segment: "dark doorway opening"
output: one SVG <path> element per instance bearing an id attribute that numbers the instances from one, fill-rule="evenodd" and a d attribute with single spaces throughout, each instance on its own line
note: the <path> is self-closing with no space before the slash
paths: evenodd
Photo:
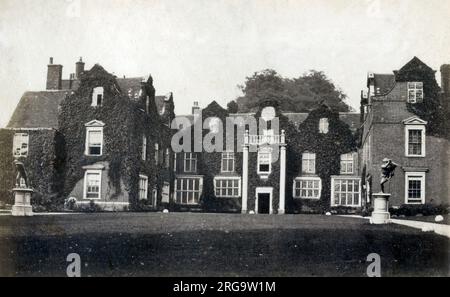
<path id="1" fill-rule="evenodd" d="M 262 193 L 258 194 L 258 213 L 263 214 L 269 214 L 270 210 L 270 194 L 268 193 Z"/>

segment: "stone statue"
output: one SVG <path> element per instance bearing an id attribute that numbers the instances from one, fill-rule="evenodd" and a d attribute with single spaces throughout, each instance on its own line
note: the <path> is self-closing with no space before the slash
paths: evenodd
<path id="1" fill-rule="evenodd" d="M 14 163 L 17 171 L 16 182 L 16 187 L 21 188 L 27 188 L 29 187 L 28 178 L 26 173 L 25 168 L 23 163 L 17 160 L 15 160 Z"/>
<path id="2" fill-rule="evenodd" d="M 390 180 L 394 175 L 394 172 L 398 164 L 394 163 L 391 159 L 385 158 L 383 159 L 383 163 L 381 166 L 381 181 L 380 179 L 381 192 L 384 193 L 384 184 Z"/>

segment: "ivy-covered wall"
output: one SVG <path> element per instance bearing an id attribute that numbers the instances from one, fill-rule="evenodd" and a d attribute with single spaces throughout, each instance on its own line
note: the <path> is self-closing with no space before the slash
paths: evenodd
<path id="1" fill-rule="evenodd" d="M 130 206 L 131 210 L 143 210 L 148 209 L 149 200 L 140 201 L 138 196 L 139 190 L 139 174 L 147 175 L 149 183 L 148 192 L 148 199 L 150 199 L 154 184 L 158 188 L 159 198 L 161 191 L 163 179 L 170 181 L 171 176 L 169 170 L 163 168 L 164 164 L 155 164 L 155 143 L 159 143 L 160 161 L 165 148 L 169 147 L 170 131 L 168 127 L 161 124 L 154 100 L 155 94 L 151 78 L 146 82 L 142 83 L 142 93 L 138 101 L 130 100 L 119 87 L 114 76 L 105 71 L 100 65 L 95 65 L 92 69 L 82 74 L 79 88 L 62 102 L 59 120 L 60 131 L 64 135 L 66 156 L 64 170 L 65 179 L 63 195 L 68 197 L 78 182 L 84 178 L 84 166 L 102 162 L 108 162 L 107 170 L 105 170 L 109 181 L 108 186 L 114 190 L 102 189 L 104 191 L 113 193 L 108 199 L 112 201 L 118 200 L 118 197 L 126 195 L 129 197 Z M 103 149 L 102 156 L 85 156 L 86 123 L 96 119 L 104 123 L 103 132 Z M 91 106 L 93 88 L 100 86 L 104 87 L 104 96 L 101 106 Z M 147 135 L 147 156 L 145 161 L 142 160 L 143 135 Z M 150 101 L 149 112 L 144 111 L 148 95 Z M 75 197 L 79 199 L 83 197 Z"/>
<path id="2" fill-rule="evenodd" d="M 63 140 L 60 133 L 52 129 L 30 130 L 23 130 L 17 131 L 9 129 L 0 129 L 0 200 L 9 204 L 13 203 L 13 195 L 11 190 L 15 185 L 15 178 L 17 173 L 13 161 L 13 137 L 16 132 L 25 133 L 29 133 L 29 138 L 28 153 L 27 157 L 20 157 L 19 160 L 23 162 L 27 173 L 30 185 L 34 191 L 32 198 L 32 203 L 35 209 L 41 209 L 56 210 L 60 204 L 60 195 L 62 188 L 63 175 L 62 174 L 62 162 L 64 159 L 63 151 L 58 148 L 62 147 Z"/>
<path id="3" fill-rule="evenodd" d="M 330 209 L 331 181 L 331 175 L 339 175 L 340 171 L 340 155 L 346 153 L 357 151 L 356 142 L 356 137 L 352 132 L 347 124 L 343 122 L 339 119 L 339 114 L 323 104 L 316 109 L 310 112 L 306 120 L 299 125 L 298 130 L 294 137 L 289 136 L 287 169 L 286 204 L 287 211 L 292 212 L 310 211 L 315 212 L 322 212 Z M 292 192 L 294 179 L 303 175 L 302 172 L 302 154 L 306 152 L 316 153 L 316 176 L 321 177 L 322 188 L 320 200 L 293 198 Z M 319 132 L 319 120 L 322 118 L 328 118 L 329 124 L 329 129 L 328 133 L 323 134 Z"/>

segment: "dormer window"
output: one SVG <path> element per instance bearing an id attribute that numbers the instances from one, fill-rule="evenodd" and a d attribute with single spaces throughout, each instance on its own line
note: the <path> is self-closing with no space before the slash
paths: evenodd
<path id="1" fill-rule="evenodd" d="M 97 87 L 93 89 L 92 100 L 91 106 L 102 106 L 103 99 L 104 93 L 104 88 L 102 87 Z"/>
<path id="2" fill-rule="evenodd" d="M 323 134 L 324 134 L 328 133 L 329 129 L 329 123 L 328 118 L 321 118 L 319 121 L 319 132 Z"/>
<path id="3" fill-rule="evenodd" d="M 423 95 L 424 97 L 423 90 L 423 83 L 421 82 L 408 82 L 408 95 L 407 102 L 410 103 L 418 103 L 423 101 Z"/>

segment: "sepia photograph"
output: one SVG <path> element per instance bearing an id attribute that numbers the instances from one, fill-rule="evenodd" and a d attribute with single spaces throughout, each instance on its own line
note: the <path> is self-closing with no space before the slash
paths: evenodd
<path id="1" fill-rule="evenodd" d="M 303 277 L 450 277 L 450 1 L 385 0 L 0 0 L 0 277 L 148 277 L 169 296 L 260 293 L 276 295 Z"/>

